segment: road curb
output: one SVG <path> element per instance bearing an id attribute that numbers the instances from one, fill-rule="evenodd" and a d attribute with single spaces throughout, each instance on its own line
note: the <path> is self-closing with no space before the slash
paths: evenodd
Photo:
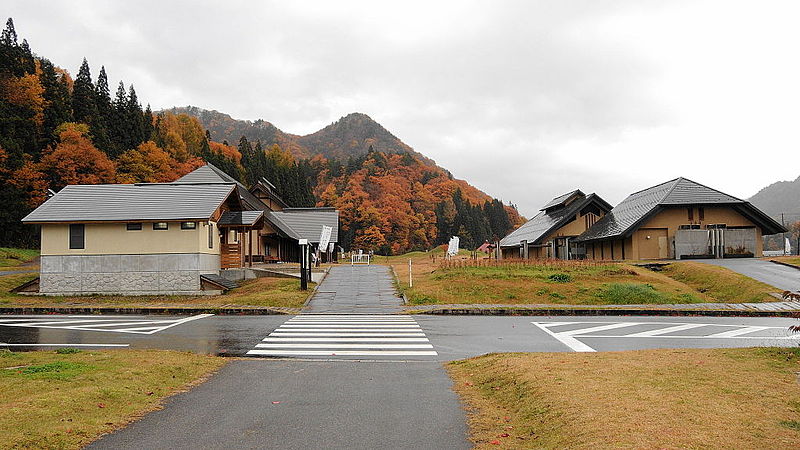
<path id="1" fill-rule="evenodd" d="M 795 265 L 790 263 L 782 262 L 783 261 L 774 260 L 770 259 L 769 261 L 773 263 L 781 265 L 799 270 L 800 270 L 800 266 Z"/>
<path id="2" fill-rule="evenodd" d="M 227 307 L 188 308 L 180 307 L 150 307 L 144 308 L 136 307 L 128 308 L 106 307 L 0 307 L 0 314 L 89 314 L 152 315 L 182 315 L 193 314 L 238 315 L 290 315 L 297 314 L 299 310 L 269 308 Z"/>
<path id="3" fill-rule="evenodd" d="M 695 316 L 718 317 L 794 317 L 800 314 L 800 310 L 794 311 L 769 311 L 747 310 L 676 310 L 654 309 L 590 309 L 522 308 L 443 308 L 430 310 L 420 310 L 406 309 L 405 314 L 426 315 L 449 315 L 472 316 Z"/>
<path id="4" fill-rule="evenodd" d="M 403 305 L 406 306 L 409 304 L 408 299 L 405 293 L 401 287 L 399 278 L 393 266 L 389 264 L 394 280 L 396 293 L 400 294 L 403 300 Z"/>

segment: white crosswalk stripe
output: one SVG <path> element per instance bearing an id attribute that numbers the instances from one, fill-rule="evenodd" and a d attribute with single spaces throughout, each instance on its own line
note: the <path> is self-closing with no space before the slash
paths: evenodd
<path id="1" fill-rule="evenodd" d="M 300 315 L 288 320 L 271 333 L 246 354 L 252 356 L 287 357 L 323 357 L 332 358 L 343 357 L 347 358 L 360 357 L 427 357 L 438 355 L 424 332 L 413 317 L 392 315 Z"/>
<path id="2" fill-rule="evenodd" d="M 153 334 L 178 325 L 195 320 L 213 316 L 213 314 L 200 314 L 195 316 L 163 319 L 114 317 L 102 316 L 89 317 L 85 316 L 60 316 L 13 318 L 0 318 L 0 326 L 13 327 L 27 327 L 86 331 L 126 333 L 137 334 Z"/>

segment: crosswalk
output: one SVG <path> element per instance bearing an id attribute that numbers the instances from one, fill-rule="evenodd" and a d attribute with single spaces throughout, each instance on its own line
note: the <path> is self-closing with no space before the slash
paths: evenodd
<path id="1" fill-rule="evenodd" d="M 713 323 L 691 322 L 652 322 L 630 321 L 619 322 L 597 321 L 565 321 L 561 322 L 530 322 L 535 326 L 577 352 L 595 352 L 596 350 L 585 342 L 586 339 L 689 339 L 693 340 L 708 339 L 731 339 L 763 341 L 769 343 L 776 341 L 800 341 L 800 334 L 790 333 L 786 326 L 759 326 Z"/>
<path id="2" fill-rule="evenodd" d="M 281 325 L 246 354 L 251 356 L 351 358 L 372 357 L 428 357 L 437 355 L 425 333 L 413 317 L 397 315 L 324 315 L 311 314 L 295 316 Z"/>
<path id="3" fill-rule="evenodd" d="M 26 327 L 85 331 L 122 333 L 151 335 L 172 327 L 196 320 L 212 316 L 214 314 L 200 314 L 195 316 L 170 318 L 152 317 L 137 317 L 131 318 L 123 316 L 15 316 L 0 318 L 0 327 Z"/>

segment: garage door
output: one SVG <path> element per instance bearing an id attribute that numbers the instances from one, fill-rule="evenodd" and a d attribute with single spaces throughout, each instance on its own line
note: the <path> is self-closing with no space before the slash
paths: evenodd
<path id="1" fill-rule="evenodd" d="M 639 259 L 665 259 L 669 257 L 669 249 L 667 229 L 641 229 L 637 231 L 639 255 Z"/>

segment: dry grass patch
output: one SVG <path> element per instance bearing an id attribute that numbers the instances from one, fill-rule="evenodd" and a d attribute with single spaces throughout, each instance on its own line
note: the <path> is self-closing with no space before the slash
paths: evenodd
<path id="1" fill-rule="evenodd" d="M 243 306 L 266 307 L 301 308 L 315 283 L 309 283 L 309 291 L 300 291 L 299 279 L 279 278 L 260 278 L 244 282 L 241 286 L 222 295 L 212 296 L 170 296 L 166 295 L 146 296 L 110 296 L 102 295 L 80 296 L 35 296 L 12 294 L 9 290 L 36 277 L 38 274 L 20 274 L 0 277 L 0 306 L 53 307 L 117 307 L 121 308 L 144 307 L 200 307 Z"/>
<path id="2" fill-rule="evenodd" d="M 412 258 L 414 287 L 409 289 L 408 276 L 408 254 L 390 261 L 399 277 L 399 286 L 413 304 L 651 304 L 707 302 L 713 299 L 665 275 L 627 264 L 609 262 L 600 264 L 532 262 L 497 266 L 441 268 L 441 257 L 434 260 L 427 254 L 414 254 Z"/>
<path id="3" fill-rule="evenodd" d="M 674 262 L 664 268 L 662 273 L 697 290 L 702 293 L 720 302 L 769 302 L 777 299 L 769 294 L 781 292 L 776 288 L 723 267 L 695 262 Z"/>
<path id="4" fill-rule="evenodd" d="M 82 351 L 74 353 L 57 352 L 0 353 L 0 430 L 3 448 L 81 448 L 101 435 L 123 426 L 145 413 L 159 408 L 164 397 L 190 387 L 221 367 L 225 359 L 182 352 L 150 350 L 146 351 L 120 350 L 116 351 Z"/>
<path id="5" fill-rule="evenodd" d="M 800 349 L 743 349 L 655 350 L 603 353 L 495 354 L 451 363 L 448 368 L 456 390 L 468 406 L 472 439 L 479 447 L 526 448 L 798 448 L 800 444 L 800 388 L 797 377 L 800 366 Z"/>

